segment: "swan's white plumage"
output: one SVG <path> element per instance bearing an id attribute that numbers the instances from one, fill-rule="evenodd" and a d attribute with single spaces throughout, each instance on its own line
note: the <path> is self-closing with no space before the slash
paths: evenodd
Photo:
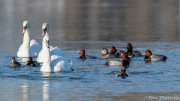
<path id="1" fill-rule="evenodd" d="M 29 56 L 33 57 L 37 57 L 41 49 L 41 48 L 40 44 L 35 40 L 33 38 L 30 42 L 30 47 L 27 47 L 23 44 L 21 44 L 17 53 L 17 57 L 29 57 Z"/>
<path id="2" fill-rule="evenodd" d="M 24 34 L 23 39 L 23 43 L 21 44 L 17 53 L 17 57 L 31 57 L 29 56 L 33 57 L 37 57 L 38 54 L 41 48 L 38 42 L 34 40 L 31 40 L 30 42 L 29 28 L 30 26 L 28 21 L 24 21 L 23 24 L 23 36 Z"/>
<path id="3" fill-rule="evenodd" d="M 33 38 L 30 42 L 30 53 L 31 57 L 37 57 L 41 49 L 41 48 L 40 44 L 35 40 Z"/>
<path id="4" fill-rule="evenodd" d="M 51 55 L 55 55 L 63 57 L 65 60 L 66 58 L 64 53 L 60 48 L 56 47 L 50 46 L 50 53 Z M 44 49 L 42 48 L 38 55 L 37 60 L 38 62 L 42 62 L 44 58 L 43 53 L 44 55 Z"/>
<path id="5" fill-rule="evenodd" d="M 25 47 L 23 44 L 21 44 L 17 53 L 17 57 L 29 57 L 30 55 L 28 49 L 26 48 Z"/>
<path id="6" fill-rule="evenodd" d="M 41 61 L 42 63 L 44 58 L 43 57 L 44 50 L 42 48 L 37 57 L 37 62 L 41 63 Z"/>
<path id="7" fill-rule="evenodd" d="M 29 21 L 23 21 L 23 27 L 27 27 L 25 26 L 29 27 Z"/>
<path id="8" fill-rule="evenodd" d="M 44 53 L 46 48 L 47 48 L 46 43 L 47 40 L 49 40 L 49 36 L 48 33 L 44 35 L 42 41 L 42 48 L 38 55 L 37 60 L 37 61 L 41 63 L 41 61 L 42 63 L 44 58 L 45 58 L 44 54 L 46 53 Z"/>
<path id="9" fill-rule="evenodd" d="M 63 59 L 63 57 L 56 55 L 54 55 L 50 56 L 50 51 L 46 49 L 44 49 L 44 54 L 45 58 L 43 60 L 42 66 L 40 70 L 42 71 L 40 72 L 53 72 L 68 71 L 72 71 L 72 67 L 71 63 L 70 63 L 66 60 Z"/>
<path id="10" fill-rule="evenodd" d="M 51 55 L 56 55 L 61 56 L 65 58 L 65 54 L 64 53 L 60 48 L 56 47 L 50 46 L 50 51 Z"/>
<path id="11" fill-rule="evenodd" d="M 68 71 L 72 71 L 72 64 L 68 62 L 68 61 L 63 52 L 60 48 L 51 46 L 49 48 L 49 36 L 47 31 L 48 23 L 47 25 L 46 23 L 42 25 L 43 34 L 42 49 L 38 56 L 37 60 L 40 62 L 42 62 L 41 72 L 53 72 Z"/>
<path id="12" fill-rule="evenodd" d="M 40 71 L 45 72 L 52 72 L 51 69 L 51 57 L 50 56 L 49 47 L 45 47 L 47 48 L 44 48 L 43 56 L 44 56 L 42 67 L 41 66 Z"/>
<path id="13" fill-rule="evenodd" d="M 72 65 L 73 64 L 69 63 L 70 62 L 65 59 L 63 58 L 65 57 L 54 55 L 52 55 L 51 58 L 51 66 L 55 68 L 53 68 L 54 70 L 54 72 L 67 71 L 71 71 L 72 69 Z"/>
<path id="14" fill-rule="evenodd" d="M 44 45 L 45 40 L 49 40 L 48 27 L 50 26 L 46 23 L 43 23 L 42 28 L 43 33 L 42 34 L 43 37 L 42 42 L 42 48 L 38 55 L 37 60 L 38 62 L 42 62 L 44 58 L 43 53 L 44 55 L 44 48 L 46 48 L 46 45 Z M 65 58 L 64 52 L 59 48 L 57 47 L 50 46 L 50 54 L 53 55 L 57 55 Z"/>
<path id="15" fill-rule="evenodd" d="M 42 42 L 42 48 L 38 55 L 37 60 L 38 62 L 42 62 L 44 58 L 43 53 L 44 55 L 44 48 L 46 48 L 46 46 L 44 42 L 46 41 L 44 40 L 49 40 L 49 36 L 48 32 L 49 26 L 47 23 L 43 23 L 42 28 L 43 33 L 42 34 L 43 37 Z M 50 54 L 53 55 L 62 56 L 60 57 L 66 58 L 63 51 L 59 48 L 57 47 L 50 46 Z"/>

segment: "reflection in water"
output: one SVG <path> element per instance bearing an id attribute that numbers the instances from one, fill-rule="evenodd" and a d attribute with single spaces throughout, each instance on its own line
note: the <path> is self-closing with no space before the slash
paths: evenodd
<path id="1" fill-rule="evenodd" d="M 43 101 L 49 101 L 49 96 L 50 98 L 49 91 L 49 81 L 43 81 L 43 87 L 42 88 L 43 92 L 42 90 L 43 94 L 42 97 L 43 95 Z"/>
<path id="2" fill-rule="evenodd" d="M 51 75 L 51 73 L 42 72 L 42 76 L 45 77 L 50 77 Z"/>
<path id="3" fill-rule="evenodd" d="M 22 97 L 23 101 L 28 101 L 29 99 L 29 84 L 28 83 L 24 83 L 22 87 L 22 95 L 23 99 Z"/>

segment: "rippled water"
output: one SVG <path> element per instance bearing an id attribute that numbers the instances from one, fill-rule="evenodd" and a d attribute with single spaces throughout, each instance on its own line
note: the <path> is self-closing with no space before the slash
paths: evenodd
<path id="1" fill-rule="evenodd" d="M 62 44 L 64 45 L 62 48 L 68 56 L 68 59 L 73 61 L 73 65 L 74 71 L 70 72 L 65 72 L 46 74 L 42 74 L 39 70 L 39 68 L 33 68 L 24 66 L 20 68 L 14 69 L 7 66 L 11 58 L 8 54 L 0 57 L 0 90 L 1 88 L 0 96 L 0 100 L 17 101 L 43 101 L 70 100 L 70 101 L 79 100 L 113 100 L 108 97 L 114 97 L 130 92 L 172 92 L 180 90 L 180 67 L 180 63 L 179 59 L 180 53 L 179 54 L 180 49 L 179 42 L 134 42 L 134 48 L 143 52 L 147 48 L 152 49 L 153 53 L 162 54 L 167 56 L 168 58 L 166 62 L 155 62 L 148 64 L 144 63 L 143 58 L 133 58 L 127 71 L 129 76 L 125 79 L 120 78 L 115 76 L 119 71 L 121 67 L 119 66 L 105 66 L 104 63 L 109 60 L 99 58 L 94 60 L 92 59 L 88 59 L 84 61 L 77 59 L 79 55 L 77 52 L 79 48 L 83 46 L 87 50 L 87 54 L 96 56 L 100 56 L 100 51 L 102 47 L 109 47 L 114 44 L 119 49 L 124 49 L 125 51 L 126 42 L 94 42 L 88 41 L 86 42 L 82 41 L 77 42 L 66 42 Z"/>
<path id="2" fill-rule="evenodd" d="M 116 98 L 123 94 L 133 92 L 171 92 L 180 91 L 180 45 L 179 23 L 180 19 L 179 14 L 180 14 L 179 9 L 180 4 L 179 0 L 75 0 L 33 0 L 0 0 L 0 63 L 0 101 L 47 101 L 68 100 L 72 101 L 77 100 L 120 100 Z M 19 46 L 22 42 L 22 33 L 21 35 L 22 23 L 25 19 L 31 22 L 30 34 L 31 38 L 35 39 L 39 42 L 41 42 L 41 24 L 47 21 L 50 25 L 50 43 L 51 45 L 60 47 L 66 54 L 69 60 L 73 61 L 73 65 L 74 71 L 70 72 L 66 72 L 46 74 L 42 74 L 39 70 L 41 68 L 33 68 L 22 66 L 21 68 L 13 69 L 7 66 L 13 56 L 15 56 Z M 78 57 L 77 51 L 81 48 L 85 48 L 89 55 L 100 56 L 100 52 L 102 48 L 114 45 L 119 49 L 125 50 L 127 41 L 133 41 L 134 48 L 143 52 L 148 48 L 152 49 L 153 53 L 166 55 L 168 58 L 166 62 L 155 62 L 148 64 L 144 63 L 143 58 L 133 58 L 127 71 L 129 76 L 125 79 L 115 76 L 120 70 L 121 66 L 105 66 L 104 63 L 109 60 L 105 59 L 86 60 L 82 61 L 77 59 Z M 146 41 L 144 42 L 137 42 L 139 41 Z M 151 41 L 158 41 L 156 42 L 149 42 Z"/>

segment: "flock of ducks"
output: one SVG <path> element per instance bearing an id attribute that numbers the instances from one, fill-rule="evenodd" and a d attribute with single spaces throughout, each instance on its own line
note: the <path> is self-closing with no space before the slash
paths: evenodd
<path id="1" fill-rule="evenodd" d="M 104 59 L 113 59 L 111 60 L 106 62 L 105 65 L 110 66 L 121 66 L 121 71 L 116 76 L 124 78 L 125 78 L 129 75 L 126 72 L 126 70 L 128 67 L 132 58 L 141 57 L 143 57 L 145 62 L 148 63 L 155 61 L 166 61 L 167 57 L 163 55 L 153 54 L 152 54 L 151 50 L 148 49 L 146 50 L 144 56 L 140 51 L 134 50 L 133 51 L 133 47 L 131 43 L 128 43 L 127 47 L 127 51 L 121 50 L 117 50 L 115 46 L 112 46 L 109 52 L 107 48 L 103 48 L 101 51 L 101 58 Z M 86 55 L 85 53 L 85 49 L 80 49 L 80 55 L 79 59 L 85 60 L 86 59 L 95 59 L 98 57 Z M 114 58 L 118 58 L 118 60 L 114 60 Z"/>
<path id="2" fill-rule="evenodd" d="M 24 21 L 23 24 L 23 32 L 22 30 L 23 36 L 23 41 L 19 48 L 18 52 L 17 53 L 17 57 L 21 59 L 20 63 L 16 61 L 15 57 L 13 57 L 11 62 L 10 63 L 10 67 L 17 68 L 15 67 L 20 67 L 22 63 L 23 63 L 28 66 L 35 67 L 40 67 L 40 71 L 43 72 L 54 72 L 67 71 L 71 71 L 73 70 L 72 66 L 72 62 L 68 61 L 67 58 L 64 53 L 60 48 L 52 46 L 50 46 L 49 40 L 49 34 L 48 29 L 49 31 L 49 26 L 47 23 L 43 23 L 42 26 L 42 46 L 35 40 L 34 39 L 30 39 L 30 31 L 29 33 L 30 28 L 30 24 L 28 21 Z M 111 48 L 109 52 L 107 48 L 103 48 L 101 52 L 101 58 L 103 59 L 120 58 L 117 60 L 111 60 L 106 62 L 105 65 L 111 66 L 114 65 L 121 65 L 121 72 L 116 76 L 120 76 L 123 78 L 127 77 L 126 69 L 127 69 L 130 63 L 131 59 L 131 58 L 138 57 L 144 57 L 144 61 L 146 62 L 157 61 L 166 61 L 167 57 L 163 55 L 160 55 L 152 54 L 151 50 L 147 49 L 144 55 L 139 51 L 134 51 L 131 43 L 128 43 L 127 47 L 127 51 L 119 50 L 117 50 L 115 46 L 113 46 Z M 83 60 L 88 59 L 95 59 L 98 57 L 86 55 L 85 49 L 80 49 L 79 54 L 80 54 L 79 59 Z M 33 58 L 37 58 L 37 61 L 33 61 Z"/>
<path id="3" fill-rule="evenodd" d="M 116 75 L 117 76 L 119 77 L 120 76 L 123 78 L 127 77 L 128 75 L 126 72 L 126 70 L 128 67 L 132 58 L 141 57 L 143 57 L 145 62 L 148 63 L 155 61 L 166 61 L 167 57 L 163 55 L 153 54 L 152 54 L 151 50 L 148 49 L 146 50 L 144 56 L 140 51 L 134 50 L 133 51 L 133 47 L 131 43 L 128 43 L 127 47 L 127 51 L 119 50 L 117 50 L 115 46 L 112 46 L 109 52 L 107 48 L 103 48 L 101 52 L 101 58 L 104 59 L 112 59 L 111 60 L 106 62 L 105 65 L 110 66 L 119 66 L 120 64 L 121 68 L 121 72 Z M 84 49 L 80 49 L 80 56 L 79 58 L 83 60 L 88 59 L 86 58 L 91 59 L 95 59 L 98 57 L 92 56 L 90 56 L 85 54 L 85 50 Z M 114 59 L 112 58 L 120 58 L 117 60 L 112 60 Z"/>

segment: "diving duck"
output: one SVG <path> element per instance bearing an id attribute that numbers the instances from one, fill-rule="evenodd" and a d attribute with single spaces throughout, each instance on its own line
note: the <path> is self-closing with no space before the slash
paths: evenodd
<path id="1" fill-rule="evenodd" d="M 120 56 L 120 55 L 115 46 L 113 46 L 110 48 L 109 57 L 114 58 L 119 58 Z"/>
<path id="2" fill-rule="evenodd" d="M 111 66 L 115 66 L 120 65 L 128 67 L 130 59 L 128 56 L 128 54 L 129 53 L 125 52 L 121 54 L 121 58 L 118 60 L 112 60 L 105 63 L 105 65 Z"/>
<path id="3" fill-rule="evenodd" d="M 123 79 L 124 79 L 129 76 L 128 75 L 126 72 L 126 69 L 122 67 L 121 70 L 122 71 L 115 76 L 120 77 Z"/>
<path id="4" fill-rule="evenodd" d="M 12 57 L 11 63 L 8 65 L 13 68 L 20 67 L 22 65 L 20 63 L 16 61 L 15 57 Z"/>
<path id="5" fill-rule="evenodd" d="M 151 51 L 152 50 L 147 49 L 145 52 L 144 62 L 145 60 L 145 62 L 156 61 L 166 61 L 167 57 L 163 55 L 159 55 L 155 54 L 153 55 Z"/>
<path id="6" fill-rule="evenodd" d="M 138 57 L 142 56 L 141 52 L 136 50 L 134 52 L 133 47 L 131 43 L 128 43 L 127 48 L 127 52 L 130 57 Z"/>
<path id="7" fill-rule="evenodd" d="M 38 63 L 39 62 L 33 61 L 32 57 L 28 57 L 28 60 L 26 65 L 29 66 L 33 67 L 37 67 L 41 65 Z"/>
<path id="8" fill-rule="evenodd" d="M 80 57 L 78 58 L 82 60 L 89 59 L 96 59 L 98 57 L 86 55 L 86 53 L 85 49 L 82 49 L 81 47 L 79 54 L 80 52 Z"/>

